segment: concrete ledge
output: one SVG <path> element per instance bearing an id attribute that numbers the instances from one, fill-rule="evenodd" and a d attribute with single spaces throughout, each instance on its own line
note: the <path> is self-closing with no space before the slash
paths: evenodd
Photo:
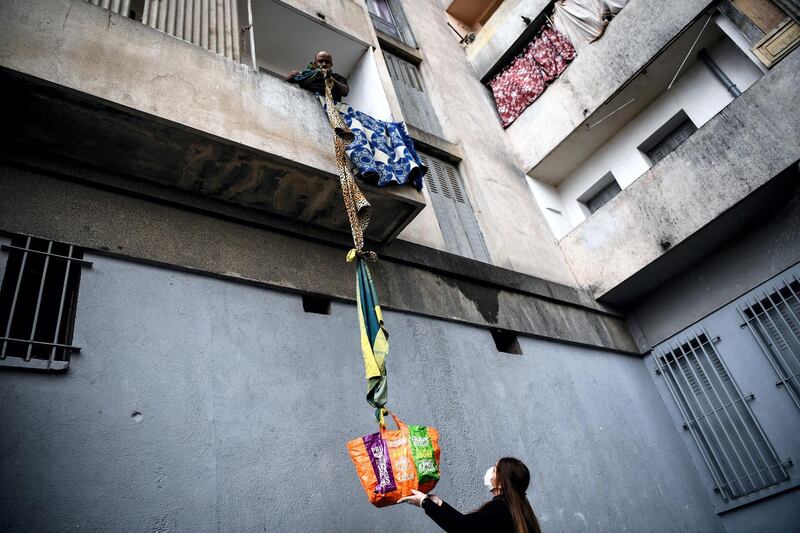
<path id="1" fill-rule="evenodd" d="M 800 94 L 797 90 L 797 74 L 800 70 L 800 52 L 796 50 L 707 123 L 675 150 L 565 237 L 559 244 L 577 280 L 599 298 L 647 266 L 734 206 L 800 158 Z"/>
<path id="2" fill-rule="evenodd" d="M 351 302 L 354 297 L 352 266 L 344 261 L 347 244 L 327 243 L 265 229 L 257 225 L 124 194 L 114 190 L 73 182 L 14 167 L 0 169 L 0 231 L 22 233 L 65 241 L 126 258 L 291 291 L 318 293 Z M 477 264 L 420 247 L 378 247 L 384 259 L 371 267 L 379 287 L 382 303 L 387 308 L 453 321 L 511 330 L 522 334 L 630 353 L 638 353 L 622 319 L 607 311 L 582 305 L 587 296 L 561 286 L 485 266 L 484 278 L 494 278 L 492 283 L 469 273 Z M 442 270 L 455 265 L 461 272 L 449 273 Z M 391 256 L 395 254 L 408 254 L 402 261 Z M 433 267 L 415 261 L 431 260 Z"/>

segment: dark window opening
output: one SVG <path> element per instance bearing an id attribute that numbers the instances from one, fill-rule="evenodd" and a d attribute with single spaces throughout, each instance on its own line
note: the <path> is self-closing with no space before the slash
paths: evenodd
<path id="1" fill-rule="evenodd" d="M 144 9 L 144 4 L 145 0 L 132 0 L 130 3 L 128 17 L 132 19 L 137 21 L 141 21 Z"/>
<path id="2" fill-rule="evenodd" d="M 522 351 L 516 334 L 506 330 L 492 329 L 491 332 L 496 348 L 499 352 L 518 355 L 522 355 Z"/>
<path id="3" fill-rule="evenodd" d="M 3 245 L 2 250 L 8 253 L 8 259 L 0 290 L 0 366 L 6 366 L 47 370 L 66 370 L 72 353 L 80 349 L 71 345 L 74 325 L 81 270 L 81 265 L 91 265 L 83 260 L 83 250 L 72 245 L 25 236 L 14 236 L 10 245 Z"/>
<path id="4" fill-rule="evenodd" d="M 302 295 L 303 310 L 307 313 L 313 313 L 317 314 L 330 315 L 331 311 L 331 298 L 319 295 Z"/>
<path id="5" fill-rule="evenodd" d="M 604 205 L 621 192 L 621 188 L 612 173 L 608 172 L 594 185 L 581 196 L 578 199 L 588 210 L 591 215 L 600 209 Z"/>
<path id="6" fill-rule="evenodd" d="M 693 134 L 698 129 L 682 109 L 643 143 L 639 146 L 639 150 L 647 155 L 653 165 L 654 165 L 663 159 Z"/>

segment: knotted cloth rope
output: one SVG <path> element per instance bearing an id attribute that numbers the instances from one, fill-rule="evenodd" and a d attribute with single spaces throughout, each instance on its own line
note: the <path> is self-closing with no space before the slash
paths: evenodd
<path id="1" fill-rule="evenodd" d="M 385 363 L 389 351 L 388 334 L 383 326 L 382 312 L 378 303 L 377 294 L 365 260 L 377 261 L 377 256 L 374 252 L 364 251 L 364 232 L 369 223 L 371 212 L 371 206 L 355 182 L 345 150 L 354 139 L 354 135 L 350 130 L 336 107 L 332 96 L 333 80 L 329 75 L 325 80 L 325 107 L 329 122 L 334 134 L 334 146 L 342 193 L 355 248 L 347 254 L 347 262 L 356 262 L 356 291 L 362 354 L 364 361 L 367 384 L 367 402 L 376 409 L 376 418 L 383 427 L 387 392 L 387 377 Z"/>
<path id="2" fill-rule="evenodd" d="M 371 206 L 357 185 L 351 172 L 349 162 L 346 153 L 346 148 L 355 138 L 336 107 L 332 96 L 333 80 L 329 75 L 325 80 L 325 107 L 330 125 L 334 132 L 334 144 L 337 167 L 339 174 L 341 189 L 355 247 L 357 254 L 362 255 L 364 233 L 369 223 L 371 215 Z M 369 251 L 370 258 L 374 259 L 375 254 Z"/>

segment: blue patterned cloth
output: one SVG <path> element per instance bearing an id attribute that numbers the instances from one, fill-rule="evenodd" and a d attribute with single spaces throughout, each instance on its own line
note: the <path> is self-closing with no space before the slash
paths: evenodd
<path id="1" fill-rule="evenodd" d="M 402 122 L 388 122 L 376 119 L 343 103 L 338 103 L 337 107 L 349 128 L 355 136 L 355 140 L 347 146 L 346 153 L 352 163 L 356 175 L 363 180 L 377 184 L 380 188 L 392 184 L 400 185 L 411 184 L 418 190 L 422 189 L 424 177 L 428 170 L 417 154 L 412 140 Z"/>

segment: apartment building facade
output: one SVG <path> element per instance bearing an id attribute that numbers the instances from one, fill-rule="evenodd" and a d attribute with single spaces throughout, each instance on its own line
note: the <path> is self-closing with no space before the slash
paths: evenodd
<path id="1" fill-rule="evenodd" d="M 404 122 L 428 171 L 423 190 L 358 182 L 374 209 L 366 243 L 381 259 L 371 266 L 390 334 L 389 406 L 409 422 L 436 426 L 442 435 L 441 496 L 466 512 L 487 499 L 482 473 L 502 455 L 519 456 L 533 471 L 528 495 L 545 531 L 792 531 L 798 522 L 800 430 L 800 99 L 796 84 L 800 67 L 798 5 L 792 0 L 655 1 L 437 0 L 9 0 L 0 4 L 0 72 L 7 90 L 0 176 L 0 396 L 2 400 L 0 530 L 185 531 L 421 531 L 436 527 L 409 505 L 375 510 L 366 501 L 345 448 L 346 440 L 374 431 L 373 413 L 366 405 L 356 323 L 353 267 L 345 261 L 350 242 L 329 125 L 316 97 L 282 79 L 324 49 L 333 52 L 335 70 L 349 79 L 347 103 L 379 120 Z M 495 80 L 513 71 L 543 30 L 591 6 L 613 5 L 594 19 L 600 35 L 573 44 L 577 52 L 507 124 L 498 109 Z"/>

